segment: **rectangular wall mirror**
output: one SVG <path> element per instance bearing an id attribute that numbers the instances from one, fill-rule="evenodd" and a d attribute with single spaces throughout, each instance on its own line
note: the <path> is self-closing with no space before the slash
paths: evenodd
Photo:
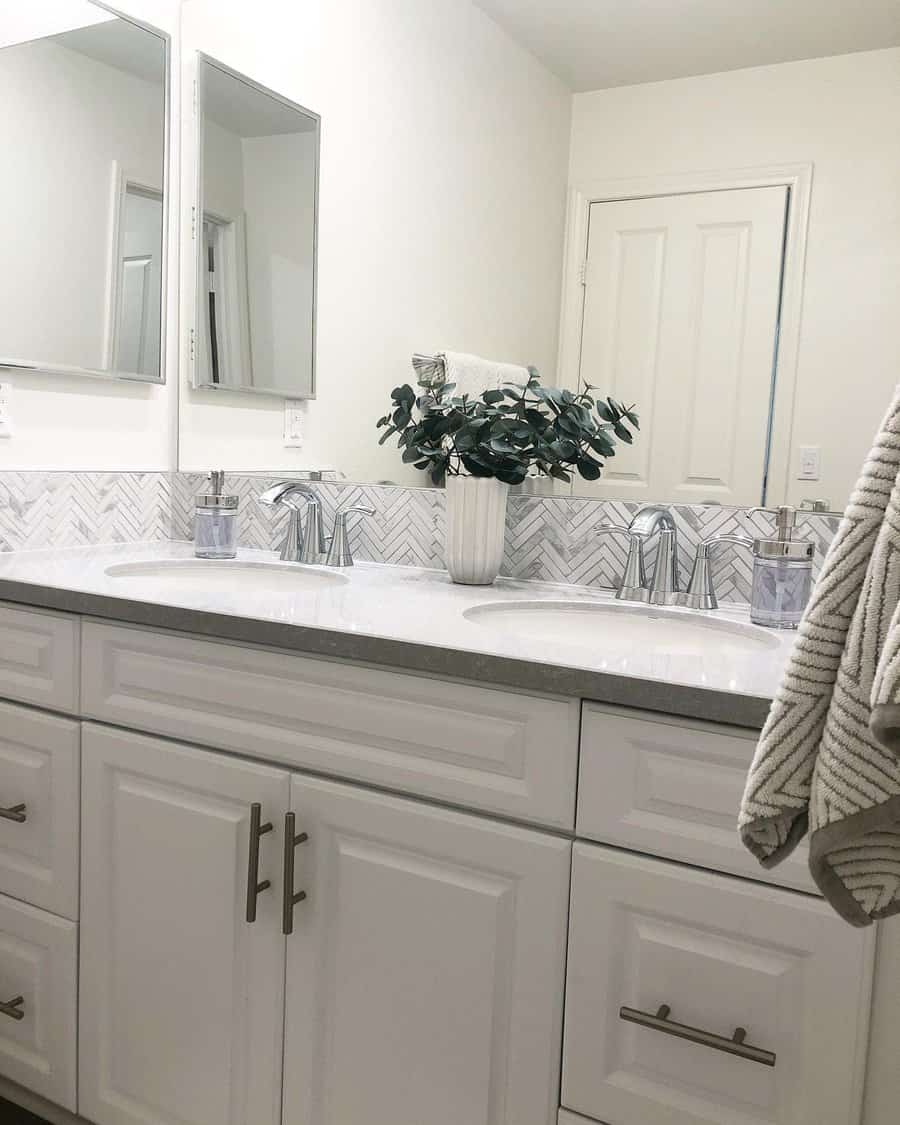
<path id="1" fill-rule="evenodd" d="M 0 367 L 163 382 L 167 207 L 167 129 L 169 42 L 165 35 L 88 1 L 30 0 L 4 18 L 4 33 L 0 45 L 0 142 L 6 155 L 0 189 Z"/>
<path id="2" fill-rule="evenodd" d="M 585 383 L 636 408 L 641 426 L 632 446 L 620 444 L 598 480 L 528 478 L 526 490 L 634 505 L 657 503 L 729 508 L 784 504 L 842 512 L 900 373 L 897 297 L 900 292 L 900 145 L 900 8 L 878 0 L 864 22 L 851 7 L 820 29 L 800 1 L 744 6 L 746 19 L 708 25 L 701 11 L 650 14 L 639 6 L 487 0 L 438 8 L 375 0 L 353 28 L 325 3 L 313 21 L 295 21 L 290 4 L 262 28 L 250 9 L 190 0 L 182 8 L 186 52 L 207 49 L 321 113 L 324 129 L 315 399 L 285 408 L 279 399 L 182 393 L 181 464 L 194 471 L 215 464 L 248 472 L 327 472 L 353 482 L 430 487 L 429 474 L 402 460 L 395 437 L 380 446 L 376 421 L 391 410 L 391 389 L 417 380 L 411 357 L 456 353 L 539 370 L 543 385 L 576 392 Z M 193 385 L 260 390 L 296 399 L 311 394 L 318 119 L 207 58 L 200 63 L 203 174 L 194 258 L 204 263 Z"/>
<path id="3" fill-rule="evenodd" d="M 197 91 L 199 150 L 198 193 L 193 225 L 198 278 L 194 360 L 194 386 L 309 399 L 315 393 L 315 326 L 317 211 L 320 117 L 202 54 L 198 59 Z"/>

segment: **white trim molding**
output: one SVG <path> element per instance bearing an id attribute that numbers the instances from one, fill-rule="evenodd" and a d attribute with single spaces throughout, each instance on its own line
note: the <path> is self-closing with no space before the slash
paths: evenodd
<path id="1" fill-rule="evenodd" d="M 560 386 L 576 388 L 579 382 L 584 308 L 584 265 L 586 260 L 590 207 L 595 203 L 703 192 L 779 186 L 789 188 L 778 346 L 777 346 L 766 494 L 766 503 L 780 503 L 787 494 L 794 417 L 805 275 L 808 222 L 813 176 L 813 163 L 791 163 L 685 173 L 593 180 L 570 186 L 566 229 L 558 369 Z"/>

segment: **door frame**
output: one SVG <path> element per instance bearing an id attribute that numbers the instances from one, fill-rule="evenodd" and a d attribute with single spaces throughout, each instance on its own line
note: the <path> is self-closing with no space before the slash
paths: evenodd
<path id="1" fill-rule="evenodd" d="M 579 381 L 584 314 L 585 272 L 591 205 L 661 196 L 776 186 L 788 187 L 788 197 L 778 336 L 774 361 L 774 383 L 765 502 L 786 495 L 790 478 L 792 438 L 799 357 L 809 215 L 814 164 L 810 162 L 755 166 L 730 169 L 591 180 L 569 186 L 564 255 L 557 379 L 560 386 L 576 389 Z"/>

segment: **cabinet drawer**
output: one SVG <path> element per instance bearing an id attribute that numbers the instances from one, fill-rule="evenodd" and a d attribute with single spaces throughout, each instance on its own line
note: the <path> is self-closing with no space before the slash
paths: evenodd
<path id="1" fill-rule="evenodd" d="M 846 926 L 820 899 L 579 843 L 574 854 L 564 1054 L 563 1106 L 611 1125 L 816 1125 L 852 1125 L 859 1120 L 875 934 Z M 623 1019 L 622 1008 L 659 1017 L 663 1004 L 669 1006 L 668 1020 L 730 1040 L 736 1028 L 746 1028 L 746 1044 L 775 1053 L 774 1067 Z"/>
<path id="2" fill-rule="evenodd" d="M 83 711 L 86 716 L 191 741 L 560 827 L 573 827 L 579 714 L 577 702 L 537 697 L 362 666 L 87 621 L 83 628 Z"/>
<path id="3" fill-rule="evenodd" d="M 736 827 L 746 777 L 759 735 L 744 729 L 641 714 L 586 703 L 583 713 L 577 828 L 580 836 L 818 894 L 808 870 L 808 851 L 804 844 L 775 869 L 767 870 L 743 847 Z"/>
<path id="4" fill-rule="evenodd" d="M 29 1090 L 74 1112 L 76 1108 L 76 1034 L 77 924 L 0 895 L 0 996 L 5 1008 L 0 1009 L 0 1074 Z M 9 1007 L 8 1002 L 20 998 L 18 1006 Z M 18 1019 L 12 1017 L 17 1010 L 24 1014 Z"/>
<path id="5" fill-rule="evenodd" d="M 49 612 L 18 608 L 8 603 L 0 603 L 0 696 L 33 704 L 50 709 L 76 713 L 78 708 L 78 688 L 79 622 L 77 618 Z"/>
<path id="6" fill-rule="evenodd" d="M 0 807 L 6 815 L 0 815 L 0 892 L 70 918 L 78 918 L 79 784 L 80 728 L 76 721 L 0 702 Z"/>

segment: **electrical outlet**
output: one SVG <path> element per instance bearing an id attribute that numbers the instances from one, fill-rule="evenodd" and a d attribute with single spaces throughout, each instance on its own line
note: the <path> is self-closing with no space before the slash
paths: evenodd
<path id="1" fill-rule="evenodd" d="M 5 382 L 0 384 L 0 438 L 11 438 L 13 435 L 13 427 L 11 415 L 11 397 L 12 387 L 11 383 Z"/>
<path id="2" fill-rule="evenodd" d="M 291 448 L 303 448 L 303 429 L 305 418 L 304 404 L 300 401 L 284 400 L 284 446 Z"/>
<path id="3" fill-rule="evenodd" d="M 821 476 L 821 448 L 817 446 L 807 446 L 799 448 L 799 468 L 798 479 L 803 480 L 818 481 Z"/>

